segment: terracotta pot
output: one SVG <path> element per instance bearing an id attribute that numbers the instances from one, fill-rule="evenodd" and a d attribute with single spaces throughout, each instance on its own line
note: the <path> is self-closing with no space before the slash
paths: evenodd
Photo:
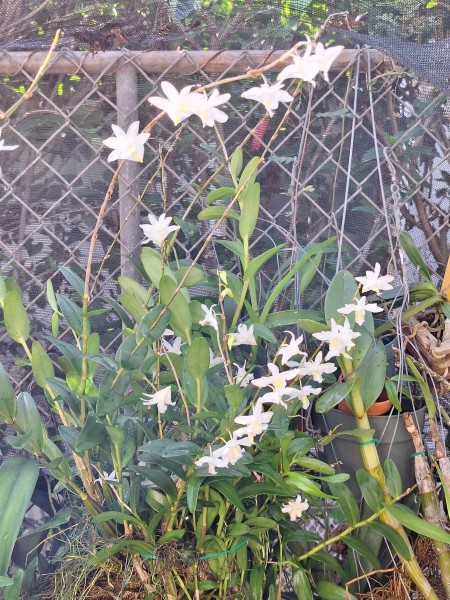
<path id="1" fill-rule="evenodd" d="M 376 416 L 385 415 L 392 408 L 392 404 L 389 399 L 388 400 L 384 391 L 383 391 L 378 400 L 371 405 L 367 412 L 367 416 Z M 353 414 L 345 400 L 343 400 L 338 404 L 337 408 L 342 411 L 351 414 Z"/>

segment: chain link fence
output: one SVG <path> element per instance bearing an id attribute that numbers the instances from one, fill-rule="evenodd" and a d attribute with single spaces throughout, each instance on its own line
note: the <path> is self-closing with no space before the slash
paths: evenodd
<path id="1" fill-rule="evenodd" d="M 242 143 L 247 160 L 264 152 L 265 160 L 261 168 L 262 210 L 252 247 L 254 254 L 280 243 L 286 243 L 284 256 L 261 276 L 270 279 L 281 274 L 308 244 L 336 236 L 338 251 L 325 256 L 309 296 L 294 295 L 295 307 L 316 306 L 336 269 L 345 266 L 358 273 L 378 262 L 395 271 L 396 233 L 400 227 L 410 231 L 439 281 L 447 260 L 450 177 L 448 141 L 450 104 L 445 96 L 396 66 L 377 50 L 345 50 L 330 74 L 331 83 L 302 88 L 279 131 L 283 109 L 268 121 L 263 107 L 241 99 L 242 89 L 253 86 L 252 80 L 224 85 L 221 90 L 231 92 L 227 122 L 219 127 L 228 152 Z M 50 317 L 46 297 L 46 282 L 51 279 L 56 291 L 68 291 L 59 267 L 64 264 L 83 276 L 92 229 L 114 169 L 101 142 L 110 135 L 113 122 L 124 128 L 139 118 L 141 127 L 159 113 L 147 101 L 149 96 L 160 94 L 160 81 L 169 80 L 179 89 L 185 85 L 209 83 L 273 61 L 281 52 L 240 50 L 219 52 L 185 51 L 140 51 L 78 52 L 66 48 L 56 53 L 39 87 L 2 128 L 6 144 L 19 144 L 19 150 L 0 154 L 3 175 L 0 181 L 0 263 L 4 275 L 12 276 L 20 283 L 33 325 L 33 336 L 41 339 Z M 177 131 L 166 118 L 159 121 L 148 140 L 143 164 L 126 164 L 106 213 L 95 250 L 92 280 L 98 301 L 114 289 L 119 273 L 134 273 L 142 238 L 139 224 L 145 222 L 149 211 L 182 217 L 198 190 L 218 168 L 221 150 L 214 132 L 189 119 Z M 44 52 L 17 52 L 0 50 L 0 78 L 2 104 L 7 107 L 26 89 L 45 58 Z M 201 200 L 183 227 L 176 248 L 180 258 L 195 258 L 211 227 L 209 223 L 196 221 L 195 215 L 202 207 Z M 223 246 L 212 244 L 203 255 L 202 265 L 210 271 L 233 264 L 232 257 Z M 2 359 L 11 364 L 15 354 L 8 346 L 6 334 L 1 329 Z M 12 367 L 12 377 L 17 388 L 26 384 L 26 369 Z M 98 325 L 111 332 L 108 344 L 115 344 L 117 331 L 100 316 Z M 216 234 L 221 239 L 234 236 L 232 225 L 224 224 Z"/>

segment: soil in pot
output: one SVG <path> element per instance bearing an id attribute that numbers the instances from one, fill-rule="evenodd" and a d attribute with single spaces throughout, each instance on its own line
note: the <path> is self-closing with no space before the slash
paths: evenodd
<path id="1" fill-rule="evenodd" d="M 370 426 L 375 430 L 374 439 L 380 440 L 377 446 L 381 464 L 389 457 L 395 462 L 402 478 L 403 490 L 415 483 L 415 478 L 413 464 L 410 459 L 415 450 L 410 436 L 406 429 L 401 415 L 394 410 L 390 414 L 379 416 L 369 416 Z M 357 500 L 361 499 L 361 493 L 355 475 L 357 469 L 364 468 L 359 445 L 359 440 L 356 436 L 343 435 L 335 438 L 332 443 L 323 446 L 323 454 L 319 451 L 319 458 L 330 464 L 335 464 L 336 472 L 347 473 L 351 476 L 347 483 Z M 342 431 L 355 429 L 355 417 L 351 414 L 337 409 L 333 409 L 323 414 L 312 413 L 313 424 L 325 435 L 337 427 Z M 415 408 L 415 420 L 419 430 L 422 431 L 425 419 L 426 407 Z M 414 414 L 414 409 L 406 399 L 401 401 L 404 410 Z"/>

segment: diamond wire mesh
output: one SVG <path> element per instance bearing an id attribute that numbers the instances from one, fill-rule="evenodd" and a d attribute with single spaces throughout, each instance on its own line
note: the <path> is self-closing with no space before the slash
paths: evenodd
<path id="1" fill-rule="evenodd" d="M 284 271 L 294 253 L 309 243 L 338 236 L 342 264 L 358 272 L 380 261 L 385 267 L 392 257 L 387 230 L 392 211 L 389 202 L 391 179 L 384 152 L 394 164 L 401 190 L 401 217 L 403 226 L 412 232 L 437 276 L 441 275 L 446 260 L 448 231 L 448 190 L 444 173 L 449 173 L 447 144 L 450 106 L 446 98 L 413 78 L 374 66 L 368 74 L 360 69 L 361 50 L 341 72 L 333 74 L 332 85 L 320 84 L 314 90 L 304 88 L 294 104 L 280 133 L 268 144 L 281 118 L 281 111 L 269 121 L 264 134 L 253 131 L 265 118 L 264 108 L 241 100 L 242 83 L 224 86 L 233 95 L 226 109 L 230 120 L 222 126 L 222 135 L 230 152 L 248 136 L 244 149 L 247 157 L 266 151 L 266 159 L 261 168 L 262 210 L 252 248 L 254 254 L 280 243 L 287 243 L 284 255 L 261 275 L 263 286 Z M 0 260 L 4 274 L 14 276 L 21 285 L 33 325 L 32 336 L 38 338 L 48 332 L 49 313 L 45 296 L 46 279 L 51 279 L 57 291 L 71 293 L 57 266 L 65 264 L 81 274 L 85 265 L 90 235 L 114 167 L 107 163 L 102 141 L 110 135 L 110 124 L 117 122 L 116 83 L 114 72 L 125 57 L 138 70 L 137 111 L 142 124 L 157 114 L 146 99 L 160 93 L 160 82 L 167 78 L 179 88 L 187 84 L 211 82 L 233 70 L 233 63 L 216 75 L 205 71 L 187 51 L 162 73 L 148 73 L 126 51 L 110 53 L 111 59 L 97 75 L 84 68 L 79 52 L 62 51 L 73 66 L 73 75 L 46 75 L 35 93 L 11 119 L 2 132 L 7 144 L 19 143 L 21 152 L 1 154 L 3 174 L 0 202 Z M 195 184 L 204 183 L 217 167 L 215 133 L 189 120 L 178 135 L 166 118 L 154 128 L 138 178 L 141 193 L 149 180 L 139 208 L 142 223 L 149 210 L 181 216 L 196 193 Z M 95 251 L 93 277 L 104 260 L 94 297 L 110 293 L 120 272 L 120 254 L 136 254 L 141 242 L 138 235 L 127 244 L 115 238 L 120 228 L 119 209 L 120 199 L 116 191 L 107 210 Z M 294 299 L 295 306 L 316 306 L 337 266 L 335 255 L 326 256 L 309 295 Z M 176 248 L 181 257 L 194 258 L 209 232 L 209 223 L 197 223 L 197 232 L 179 237 Z M 22 93 L 32 78 L 18 63 L 16 73 L 0 80 L 4 93 Z M 231 256 L 214 244 L 202 259 L 208 269 L 233 266 Z M 190 76 L 172 74 L 182 57 L 192 64 Z M 28 382 L 24 370 L 13 367 L 12 375 L 17 388 Z M 8 346 L 6 333 L 0 332 L 0 340 L 8 363 L 15 354 Z M 106 334 L 112 323 L 102 323 L 105 346 L 114 344 L 118 336 Z M 220 237 L 233 236 L 232 224 L 226 224 L 217 232 Z M 165 155 L 163 177 L 156 175 L 161 155 Z M 252 54 L 244 51 L 240 57 L 252 64 Z"/>

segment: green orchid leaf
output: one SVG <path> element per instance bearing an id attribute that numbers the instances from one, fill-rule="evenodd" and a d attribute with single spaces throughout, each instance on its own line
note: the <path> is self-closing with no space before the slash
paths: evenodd
<path id="1" fill-rule="evenodd" d="M 294 567 L 292 574 L 292 586 L 296 595 L 298 600 L 313 600 L 313 594 L 309 580 L 307 574 L 305 570 L 298 567 Z"/>
<path id="2" fill-rule="evenodd" d="M 177 492 L 175 484 L 170 476 L 165 472 L 159 469 L 142 466 L 136 466 L 131 469 L 141 475 L 146 479 L 151 482 L 155 485 L 163 492 L 173 499 L 176 498 Z"/>
<path id="3" fill-rule="evenodd" d="M 2 542 L 0 554 L 0 577 L 6 577 L 10 561 L 15 543 L 37 481 L 39 470 L 38 462 L 20 456 L 9 459 L 0 466 L 0 538 Z"/>
<path id="4" fill-rule="evenodd" d="M 343 542 L 350 548 L 355 551 L 367 560 L 370 564 L 374 570 L 378 570 L 382 568 L 379 560 L 374 552 L 370 546 L 361 539 L 356 537 L 357 536 L 349 535 L 343 538 Z"/>
<path id="5" fill-rule="evenodd" d="M 241 201 L 241 214 L 239 222 L 239 231 L 242 239 L 249 239 L 251 236 L 256 226 L 260 207 L 260 183 L 255 183 L 246 189 L 245 196 L 245 201 Z"/>
<path id="6" fill-rule="evenodd" d="M 0 420 L 4 422 L 12 423 L 15 418 L 17 408 L 16 401 L 16 397 L 8 375 L 1 362 L 0 363 Z"/>
<path id="7" fill-rule="evenodd" d="M 411 556 L 409 549 L 405 542 L 399 533 L 394 529 L 390 526 L 386 524 L 379 521 L 373 521 L 367 524 L 368 527 L 375 530 L 393 545 L 394 549 L 398 554 L 401 557 L 405 560 L 410 560 Z"/>
<path id="8" fill-rule="evenodd" d="M 186 494 L 186 498 L 188 509 L 194 515 L 197 505 L 198 497 L 199 490 L 201 485 L 204 480 L 204 477 L 192 477 L 188 479 Z"/>
<path id="9" fill-rule="evenodd" d="M 107 433 L 104 425 L 100 423 L 92 416 L 88 416 L 86 420 L 85 424 L 78 437 L 74 448 L 77 453 L 81 453 L 90 450 L 99 446 L 107 439 Z"/>
<path id="10" fill-rule="evenodd" d="M 230 251 L 243 261 L 244 256 L 244 250 L 242 242 L 239 240 L 219 240 L 217 239 L 213 242 L 221 245 Z"/>
<path id="11" fill-rule="evenodd" d="M 436 413 L 436 404 L 432 395 L 430 391 L 430 388 L 417 368 L 414 364 L 410 357 L 406 356 L 406 359 L 409 369 L 414 376 L 419 386 L 424 397 L 427 408 L 429 419 L 433 419 Z"/>
<path id="12" fill-rule="evenodd" d="M 341 579 L 345 579 L 345 575 L 344 571 L 342 567 L 336 558 L 329 553 L 321 550 L 322 551 L 315 552 L 313 556 L 310 559 L 311 566 L 318 566 L 313 563 L 318 563 L 319 566 L 325 565 L 331 568 Z M 321 582 L 320 581 L 319 586 Z"/>
<path id="13" fill-rule="evenodd" d="M 238 147 L 233 153 L 230 160 L 230 173 L 234 178 L 238 178 L 243 166 L 243 151 L 242 147 Z"/>
<path id="14" fill-rule="evenodd" d="M 179 331 L 184 341 L 190 342 L 192 325 L 192 318 L 188 302 L 180 291 L 176 292 L 177 285 L 168 275 L 163 275 L 160 280 L 159 287 L 162 304 L 169 307 L 171 314 L 170 323 L 174 329 Z"/>
<path id="15" fill-rule="evenodd" d="M 167 328 L 171 317 L 171 311 L 163 305 L 157 305 L 149 310 L 149 311 L 140 322 L 136 334 L 136 342 L 139 343 L 143 340 L 151 342 L 158 340 Z"/>
<path id="16" fill-rule="evenodd" d="M 327 484 L 332 494 L 335 498 L 344 515 L 350 526 L 354 526 L 359 520 L 359 507 L 355 499 L 354 495 L 347 486 L 341 483 L 335 483 L 328 480 Z"/>
<path id="17" fill-rule="evenodd" d="M 58 312 L 58 307 L 52 281 L 49 278 L 46 285 L 46 289 L 47 299 L 50 306 L 54 312 Z"/>
<path id="18" fill-rule="evenodd" d="M 301 473 L 297 472 L 290 472 L 287 478 L 287 481 L 292 484 L 298 489 L 309 495 L 322 498 L 332 498 L 332 496 L 324 493 L 317 484 L 310 479 L 305 475 Z"/>
<path id="19" fill-rule="evenodd" d="M 207 340 L 203 337 L 198 337 L 193 340 L 188 349 L 186 359 L 186 366 L 189 373 L 198 383 L 205 377 L 209 370 L 210 364 L 210 349 Z"/>
<path id="20" fill-rule="evenodd" d="M 238 493 L 232 484 L 224 480 L 218 481 L 214 479 L 208 484 L 224 496 L 232 505 L 240 510 L 245 511 L 245 508 L 240 498 Z"/>
<path id="21" fill-rule="evenodd" d="M 21 596 L 21 590 L 22 584 L 24 577 L 24 572 L 21 568 L 17 568 L 14 572 L 12 579 L 12 585 L 5 588 L 3 592 L 3 600 L 20 600 Z"/>
<path id="22" fill-rule="evenodd" d="M 148 297 L 148 290 L 142 285 L 136 281 L 132 278 L 124 275 L 120 275 L 117 280 L 121 288 L 126 294 L 131 295 L 141 304 L 143 308 L 146 308 Z"/>
<path id="23" fill-rule="evenodd" d="M 223 187 L 210 191 L 205 198 L 205 203 L 208 207 L 218 200 L 228 199 L 234 197 L 236 193 L 236 189 L 231 187 Z"/>
<path id="24" fill-rule="evenodd" d="M 239 180 L 238 191 L 243 190 L 239 196 L 239 200 L 240 206 L 245 200 L 245 193 L 249 187 L 253 185 L 255 181 L 257 176 L 259 163 L 261 159 L 257 155 L 249 161 L 243 170 Z"/>
<path id="25" fill-rule="evenodd" d="M 122 368 L 126 370 L 131 370 L 139 368 L 142 364 L 147 354 L 147 349 L 144 345 L 138 346 L 137 344 L 136 333 L 125 338 L 117 350 L 115 357 L 116 363 Z"/>
<path id="26" fill-rule="evenodd" d="M 382 488 L 376 479 L 364 469 L 358 469 L 356 472 L 356 477 L 363 496 L 368 506 L 373 512 L 377 512 L 383 508 L 384 496 Z"/>
<path id="27" fill-rule="evenodd" d="M 316 593 L 324 600 L 356 600 L 355 596 L 343 588 L 338 586 L 331 582 L 324 581 L 320 581 L 316 588 Z"/>
<path id="28" fill-rule="evenodd" d="M 384 504 L 387 512 L 403 525 L 403 526 L 420 535 L 449 544 L 450 544 L 450 534 L 442 528 L 434 524 L 424 520 L 419 517 L 409 508 L 401 504 Z"/>
<path id="29" fill-rule="evenodd" d="M 66 280 L 77 293 L 82 299 L 84 295 L 84 282 L 70 267 L 62 266 L 58 269 Z"/>
<path id="30" fill-rule="evenodd" d="M 30 441 L 27 445 L 26 449 L 33 453 L 44 450 L 47 440 L 47 433 L 39 411 L 34 400 L 30 394 L 26 392 L 21 392 L 17 398 L 17 410 L 15 422 L 18 430 L 23 431 L 25 435 L 31 432 L 31 436 Z"/>
<path id="31" fill-rule="evenodd" d="M 205 280 L 205 274 L 201 268 L 194 266 L 181 266 L 175 273 L 175 277 L 179 285 L 186 276 L 186 278 L 183 283 L 183 287 L 187 288 L 196 286 Z"/>
<path id="32" fill-rule="evenodd" d="M 82 371 L 82 354 L 80 350 L 75 346 L 57 339 L 51 336 L 43 336 L 62 353 L 74 371 L 80 375 Z"/>
<path id="33" fill-rule="evenodd" d="M 244 273 L 244 281 L 249 281 L 253 279 L 256 274 L 262 267 L 266 262 L 282 249 L 286 244 L 281 244 L 277 246 L 266 251 L 254 259 L 248 264 L 247 268 Z"/>
<path id="34" fill-rule="evenodd" d="M 314 332 L 322 331 L 325 326 L 320 324 L 324 322 L 324 316 L 321 312 L 307 309 L 290 309 L 292 310 L 279 311 L 269 314 L 265 324 L 270 327 L 281 327 L 293 324 L 298 324 L 303 329 L 301 324 L 304 320 L 315 323 L 319 326 Z"/>
<path id="35" fill-rule="evenodd" d="M 55 374 L 52 362 L 43 346 L 35 340 L 32 345 L 32 360 L 31 358 L 32 370 L 34 379 L 39 386 L 44 389 L 48 387 L 47 379 L 54 379 Z"/>
<path id="36" fill-rule="evenodd" d="M 413 264 L 415 266 L 419 269 L 419 271 L 423 278 L 432 283 L 431 275 L 427 266 L 420 253 L 411 236 L 408 232 L 403 230 L 399 235 L 399 241 L 401 246 L 405 253 Z"/>
<path id="37" fill-rule="evenodd" d="M 81 335 L 83 328 L 83 323 L 82 308 L 73 301 L 65 296 L 60 294 L 56 294 L 56 298 L 61 312 L 64 318 L 69 326 L 77 335 Z"/>
<path id="38" fill-rule="evenodd" d="M 177 283 L 175 275 L 168 265 L 163 264 L 161 254 L 155 249 L 148 247 L 142 249 L 141 257 L 141 261 L 144 269 L 149 279 L 156 288 L 159 289 L 160 280 L 163 274 L 169 277 L 173 282 Z"/>
<path id="39" fill-rule="evenodd" d="M 334 277 L 329 285 L 325 299 L 324 310 L 327 323 L 330 324 L 332 317 L 336 322 L 343 321 L 343 316 L 337 310 L 348 304 L 351 304 L 356 294 L 357 288 L 356 282 L 352 274 L 344 270 L 338 272 Z"/>
<path id="40" fill-rule="evenodd" d="M 334 384 L 323 393 L 315 403 L 315 411 L 318 413 L 325 413 L 334 408 L 337 404 L 348 396 L 356 380 L 352 379 L 342 382 L 338 382 Z"/>
<path id="41" fill-rule="evenodd" d="M 385 460 L 383 467 L 384 472 L 386 481 L 386 485 L 390 494 L 394 498 L 396 498 L 402 494 L 403 489 L 401 477 L 400 473 L 394 461 L 389 458 Z"/>
<path id="42" fill-rule="evenodd" d="M 211 220 L 218 220 L 224 218 L 230 218 L 239 221 L 241 217 L 237 212 L 233 210 L 223 206 L 210 206 L 200 211 L 197 216 L 198 220 L 202 221 Z"/>
<path id="43" fill-rule="evenodd" d="M 4 301 L 4 324 L 7 331 L 12 340 L 20 344 L 24 344 L 28 340 L 30 333 L 30 322 L 25 308 L 22 302 L 22 297 L 20 293 L 16 291 L 11 291 L 6 293 Z"/>

